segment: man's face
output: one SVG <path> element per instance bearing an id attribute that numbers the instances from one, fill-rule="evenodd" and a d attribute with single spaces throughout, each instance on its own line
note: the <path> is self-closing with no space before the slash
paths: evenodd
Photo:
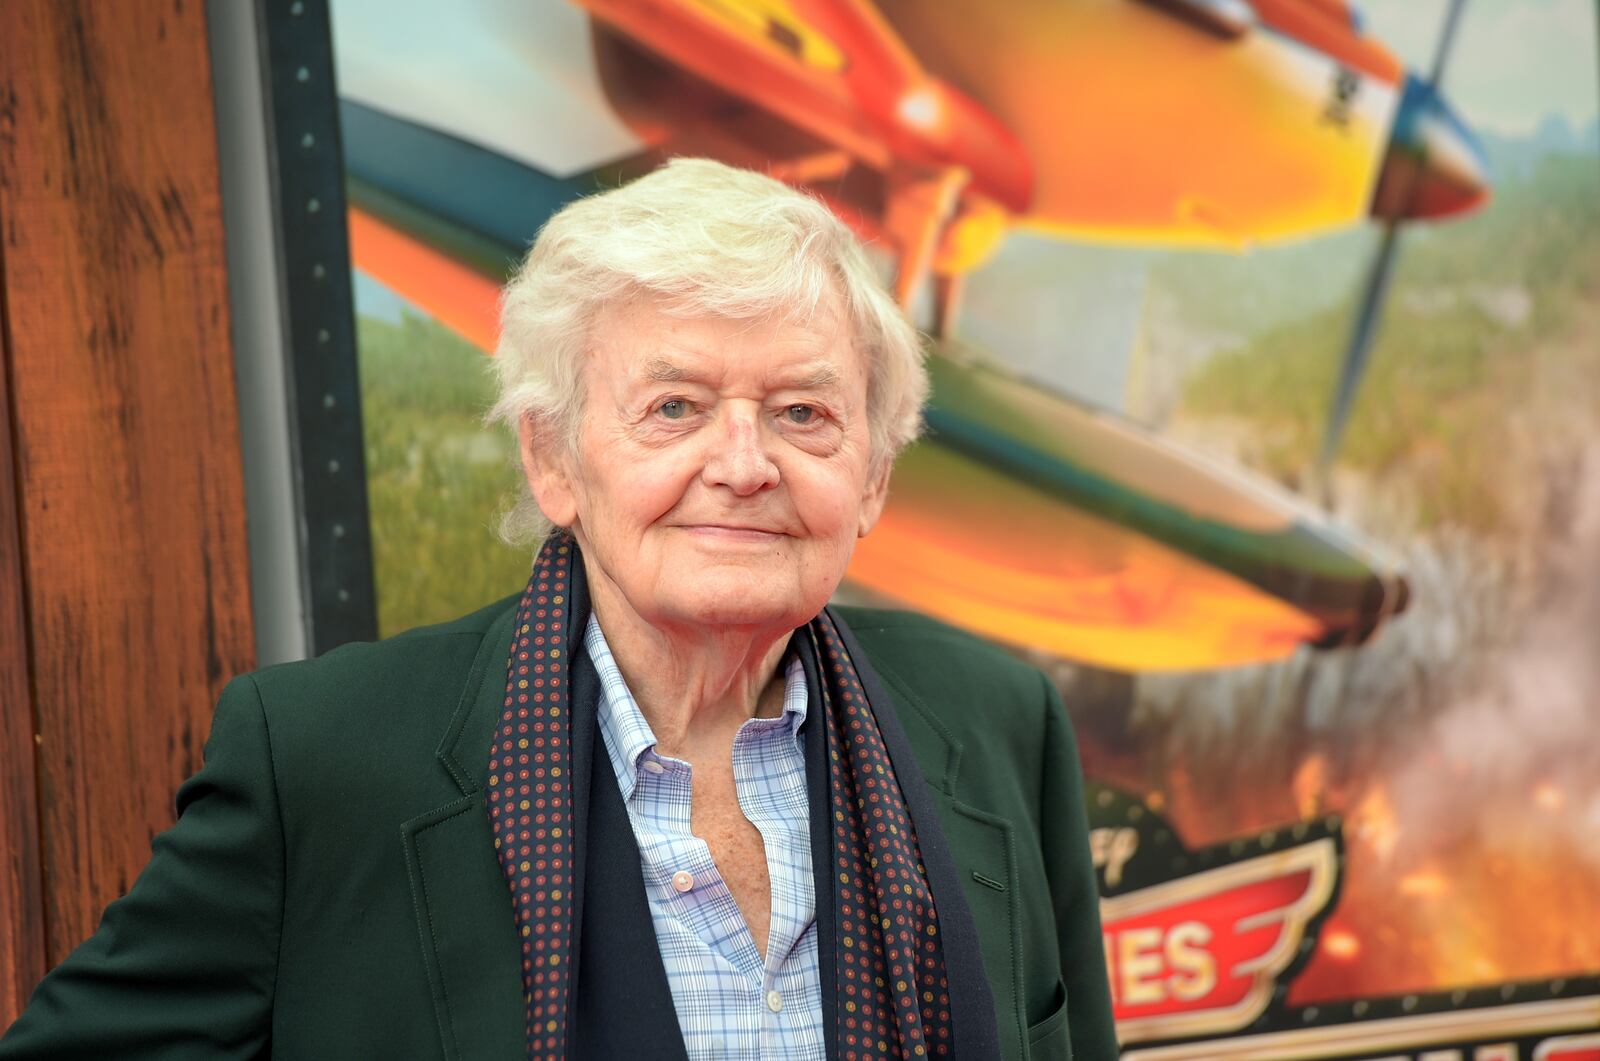
<path id="1" fill-rule="evenodd" d="M 560 446 L 523 447 L 532 487 L 547 517 L 571 527 L 585 555 L 597 608 L 616 601 L 656 628 L 722 626 L 787 631 L 819 612 L 842 578 L 856 539 L 872 528 L 882 510 L 888 469 L 873 475 L 867 419 L 867 370 L 838 303 L 830 298 L 807 323 L 676 318 L 663 313 L 653 301 L 641 299 L 600 313 L 583 370 L 586 398 L 573 455 Z"/>

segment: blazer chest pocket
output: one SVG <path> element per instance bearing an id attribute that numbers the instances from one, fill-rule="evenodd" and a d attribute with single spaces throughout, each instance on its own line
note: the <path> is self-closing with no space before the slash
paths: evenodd
<path id="1" fill-rule="evenodd" d="M 1072 1054 L 1067 1016 L 1067 997 L 1064 985 L 1058 980 L 1056 991 L 1056 1005 L 1046 1017 L 1028 1027 L 1028 1056 L 1034 1061 L 1070 1061 Z"/>

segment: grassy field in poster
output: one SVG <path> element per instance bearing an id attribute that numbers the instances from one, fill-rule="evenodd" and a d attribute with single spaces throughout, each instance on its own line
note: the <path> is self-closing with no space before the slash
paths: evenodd
<path id="1" fill-rule="evenodd" d="M 499 511 L 521 477 L 510 463 L 511 445 L 507 432 L 484 425 L 482 417 L 494 393 L 483 354 L 435 322 L 403 310 L 397 322 L 365 314 L 358 321 L 367 466 L 380 636 L 388 636 L 418 625 L 447 620 L 521 588 L 527 577 L 532 554 L 504 545 L 494 532 Z"/>

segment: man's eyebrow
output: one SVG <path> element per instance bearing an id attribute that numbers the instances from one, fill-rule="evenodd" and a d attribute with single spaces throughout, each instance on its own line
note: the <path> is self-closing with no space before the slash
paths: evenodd
<path id="1" fill-rule="evenodd" d="M 686 369 L 663 358 L 655 357 L 647 361 L 644 366 L 643 378 L 649 382 L 666 383 L 683 382 L 692 378 L 692 374 Z"/>
<path id="2" fill-rule="evenodd" d="M 787 381 L 788 386 L 798 389 L 821 389 L 835 386 L 841 381 L 841 373 L 835 365 L 822 364 L 811 368 Z"/>
<path id="3" fill-rule="evenodd" d="M 825 363 L 803 368 L 798 374 L 783 380 L 783 386 L 793 389 L 820 389 L 836 386 L 843 379 L 837 366 Z M 653 357 L 643 364 L 642 378 L 646 381 L 656 383 L 673 383 L 693 381 L 697 378 L 691 370 L 660 357 Z"/>

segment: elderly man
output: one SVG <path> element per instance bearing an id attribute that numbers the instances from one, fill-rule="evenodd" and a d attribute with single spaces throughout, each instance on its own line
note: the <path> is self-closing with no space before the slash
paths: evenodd
<path id="1" fill-rule="evenodd" d="M 497 415 L 516 429 L 530 496 L 507 520 L 512 533 L 542 542 L 526 591 L 461 620 L 235 679 L 221 697 L 203 770 L 180 789 L 178 824 L 156 840 L 152 862 L 91 938 L 48 977 L 0 1047 L 0 1058 L 877 1058 L 1113 1058 L 1116 1053 L 1075 745 L 1055 690 L 1039 673 L 952 629 L 910 614 L 827 607 L 854 549 L 882 512 L 895 454 L 915 437 L 927 384 L 918 342 L 846 229 L 819 203 L 763 176 L 684 159 L 621 189 L 574 203 L 548 222 L 504 296 Z"/>

